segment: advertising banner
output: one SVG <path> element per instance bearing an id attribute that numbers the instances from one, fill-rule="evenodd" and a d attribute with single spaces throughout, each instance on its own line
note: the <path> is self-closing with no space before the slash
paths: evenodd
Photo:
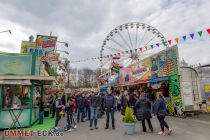
<path id="1" fill-rule="evenodd" d="M 151 82 L 149 83 L 157 82 L 163 80 L 168 80 L 168 76 L 175 74 L 177 71 L 175 65 L 177 65 L 176 62 L 177 61 L 176 58 L 177 48 L 176 46 L 168 49 L 145 59 L 135 64 L 133 64 L 129 66 L 122 69 L 121 70 L 119 76 L 120 74 L 120 78 L 119 81 L 121 85 L 124 85 L 136 83 L 142 83 Z"/>
<path id="2" fill-rule="evenodd" d="M 44 50 L 39 46 L 37 46 L 35 42 L 23 41 L 22 40 L 21 47 L 21 53 L 35 53 L 37 57 L 40 57 L 45 55 Z"/>
<path id="3" fill-rule="evenodd" d="M 50 54 L 46 56 L 39 57 L 38 60 L 41 61 L 48 61 L 46 62 L 58 61 L 59 59 L 60 54 L 58 53 L 53 53 L 55 54 Z"/>
<path id="4" fill-rule="evenodd" d="M 45 50 L 45 51 L 49 51 L 54 50 L 56 46 L 57 38 L 56 36 L 51 36 L 41 35 L 37 35 L 36 42 L 37 47 L 39 47 Z"/>
<path id="5" fill-rule="evenodd" d="M 24 53 L 28 53 L 28 49 L 31 48 L 36 48 L 36 43 L 35 42 L 23 41 L 21 43 L 21 51 L 19 52 Z"/>
<path id="6" fill-rule="evenodd" d="M 183 93 L 184 103 L 185 106 L 189 106 L 194 105 L 193 98 L 193 91 L 192 86 L 190 82 L 182 82 Z"/>
<path id="7" fill-rule="evenodd" d="M 206 100 L 207 108 L 208 111 L 210 111 L 210 85 L 205 85 L 204 88 Z"/>
<path id="8" fill-rule="evenodd" d="M 33 55 L 29 54 L 16 54 L 4 53 L 0 53 L 0 71 L 0 75 L 30 75 L 32 74 L 32 70 L 34 66 L 33 65 Z"/>

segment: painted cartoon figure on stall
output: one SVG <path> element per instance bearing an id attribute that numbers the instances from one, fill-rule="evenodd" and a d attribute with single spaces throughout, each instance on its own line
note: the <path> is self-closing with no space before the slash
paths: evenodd
<path id="1" fill-rule="evenodd" d="M 158 76 L 158 67 L 156 63 L 156 61 L 153 57 L 152 61 L 151 74 L 152 72 L 151 78 L 157 78 Z"/>

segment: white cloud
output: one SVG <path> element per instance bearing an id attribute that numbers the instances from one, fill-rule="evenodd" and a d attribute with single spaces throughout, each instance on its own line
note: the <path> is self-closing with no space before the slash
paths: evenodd
<path id="1" fill-rule="evenodd" d="M 86 1 L 79 0 L 75 1 L 71 0 L 53 1 L 49 0 L 41 1 L 42 0 L 32 1 L 8 0 L 4 2 L 0 2 L 1 15 L 0 24 L 1 24 L 0 31 L 2 30 L 11 29 L 13 33 L 12 36 L 5 34 L 0 34 L 0 51 L 17 52 L 19 51 L 21 40 L 27 40 L 29 35 L 44 34 L 48 34 L 52 31 L 53 35 L 58 35 L 58 40 L 69 42 L 70 47 L 66 48 L 59 44 L 59 49 L 69 50 L 70 54 L 69 58 L 72 60 L 78 60 L 86 58 L 90 58 L 99 56 L 100 47 L 107 34 L 114 28 L 119 25 L 127 22 L 136 21 L 149 24 L 155 27 L 166 36 L 167 39 L 171 39 L 192 33 L 210 27 L 209 19 L 210 19 L 209 9 L 210 1 L 208 0 L 154 0 L 130 0 L 126 1 L 118 0 L 84 0 Z M 191 63 L 209 63 L 210 59 L 209 55 L 210 49 L 208 45 L 210 43 L 209 36 L 206 32 L 201 39 L 196 36 L 194 40 L 188 39 L 189 41 L 184 42 L 179 45 L 180 58 L 184 58 Z M 87 62 L 71 64 L 74 67 L 90 67 L 95 68 L 99 66 L 99 61 L 87 61 Z"/>

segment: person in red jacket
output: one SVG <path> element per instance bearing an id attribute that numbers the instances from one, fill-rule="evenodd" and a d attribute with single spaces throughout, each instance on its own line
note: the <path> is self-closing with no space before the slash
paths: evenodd
<path id="1" fill-rule="evenodd" d="M 75 112 L 76 108 L 76 102 L 75 98 L 72 98 L 72 102 L 74 105 L 72 109 L 73 112 Z"/>

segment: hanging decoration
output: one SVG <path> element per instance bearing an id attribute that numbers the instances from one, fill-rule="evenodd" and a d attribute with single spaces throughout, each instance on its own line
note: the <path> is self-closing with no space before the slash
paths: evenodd
<path id="1" fill-rule="evenodd" d="M 180 41 L 180 38 L 178 37 L 174 38 L 176 39 L 171 39 L 167 40 L 167 42 L 157 42 L 159 43 L 149 45 L 150 47 L 148 48 L 148 46 L 144 46 L 143 48 L 133 49 L 135 50 L 127 50 L 123 52 L 119 52 L 115 54 L 111 54 L 109 55 L 103 56 L 103 58 L 112 58 L 114 55 L 116 58 L 117 54 L 119 57 L 125 53 L 127 54 L 129 53 L 133 53 L 134 51 L 137 52 L 138 50 L 139 49 L 139 52 L 142 52 L 148 49 L 154 49 L 156 47 L 154 46 L 160 47 L 161 45 L 166 46 L 167 46 L 167 43 L 170 45 L 172 44 L 173 40 L 176 42 L 177 45 Z M 196 32 L 198 33 L 193 33 L 189 34 L 189 36 L 192 40 L 194 39 L 196 34 L 197 34 L 197 36 L 201 37 L 203 36 L 203 32 L 205 31 L 202 30 L 200 31 Z M 71 61 L 71 63 L 84 62 L 84 61 L 93 60 L 100 59 L 100 57 L 96 57 L 94 58 L 90 58 L 82 60 L 75 61 Z M 184 41 L 188 40 L 187 39 L 187 36 L 185 35 L 181 37 L 183 40 Z M 209 36 L 210 34 L 210 28 L 204 30 L 208 33 Z M 142 49 L 146 48 L 145 49 L 145 50 Z"/>
<path id="2" fill-rule="evenodd" d="M 193 40 L 194 36 L 194 33 L 190 34 L 190 36 Z"/>
<path id="3" fill-rule="evenodd" d="M 179 42 L 179 38 L 175 38 L 176 43 L 178 44 Z"/>
<path id="4" fill-rule="evenodd" d="M 183 40 L 185 41 L 186 40 L 186 36 L 182 36 Z"/>
<path id="5" fill-rule="evenodd" d="M 209 35 L 210 33 L 210 28 L 206 30 L 208 33 Z"/>
<path id="6" fill-rule="evenodd" d="M 198 34 L 201 38 L 203 31 L 199 31 Z"/>
<path id="7" fill-rule="evenodd" d="M 173 40 L 168 40 L 168 44 L 171 45 L 172 41 Z"/>

